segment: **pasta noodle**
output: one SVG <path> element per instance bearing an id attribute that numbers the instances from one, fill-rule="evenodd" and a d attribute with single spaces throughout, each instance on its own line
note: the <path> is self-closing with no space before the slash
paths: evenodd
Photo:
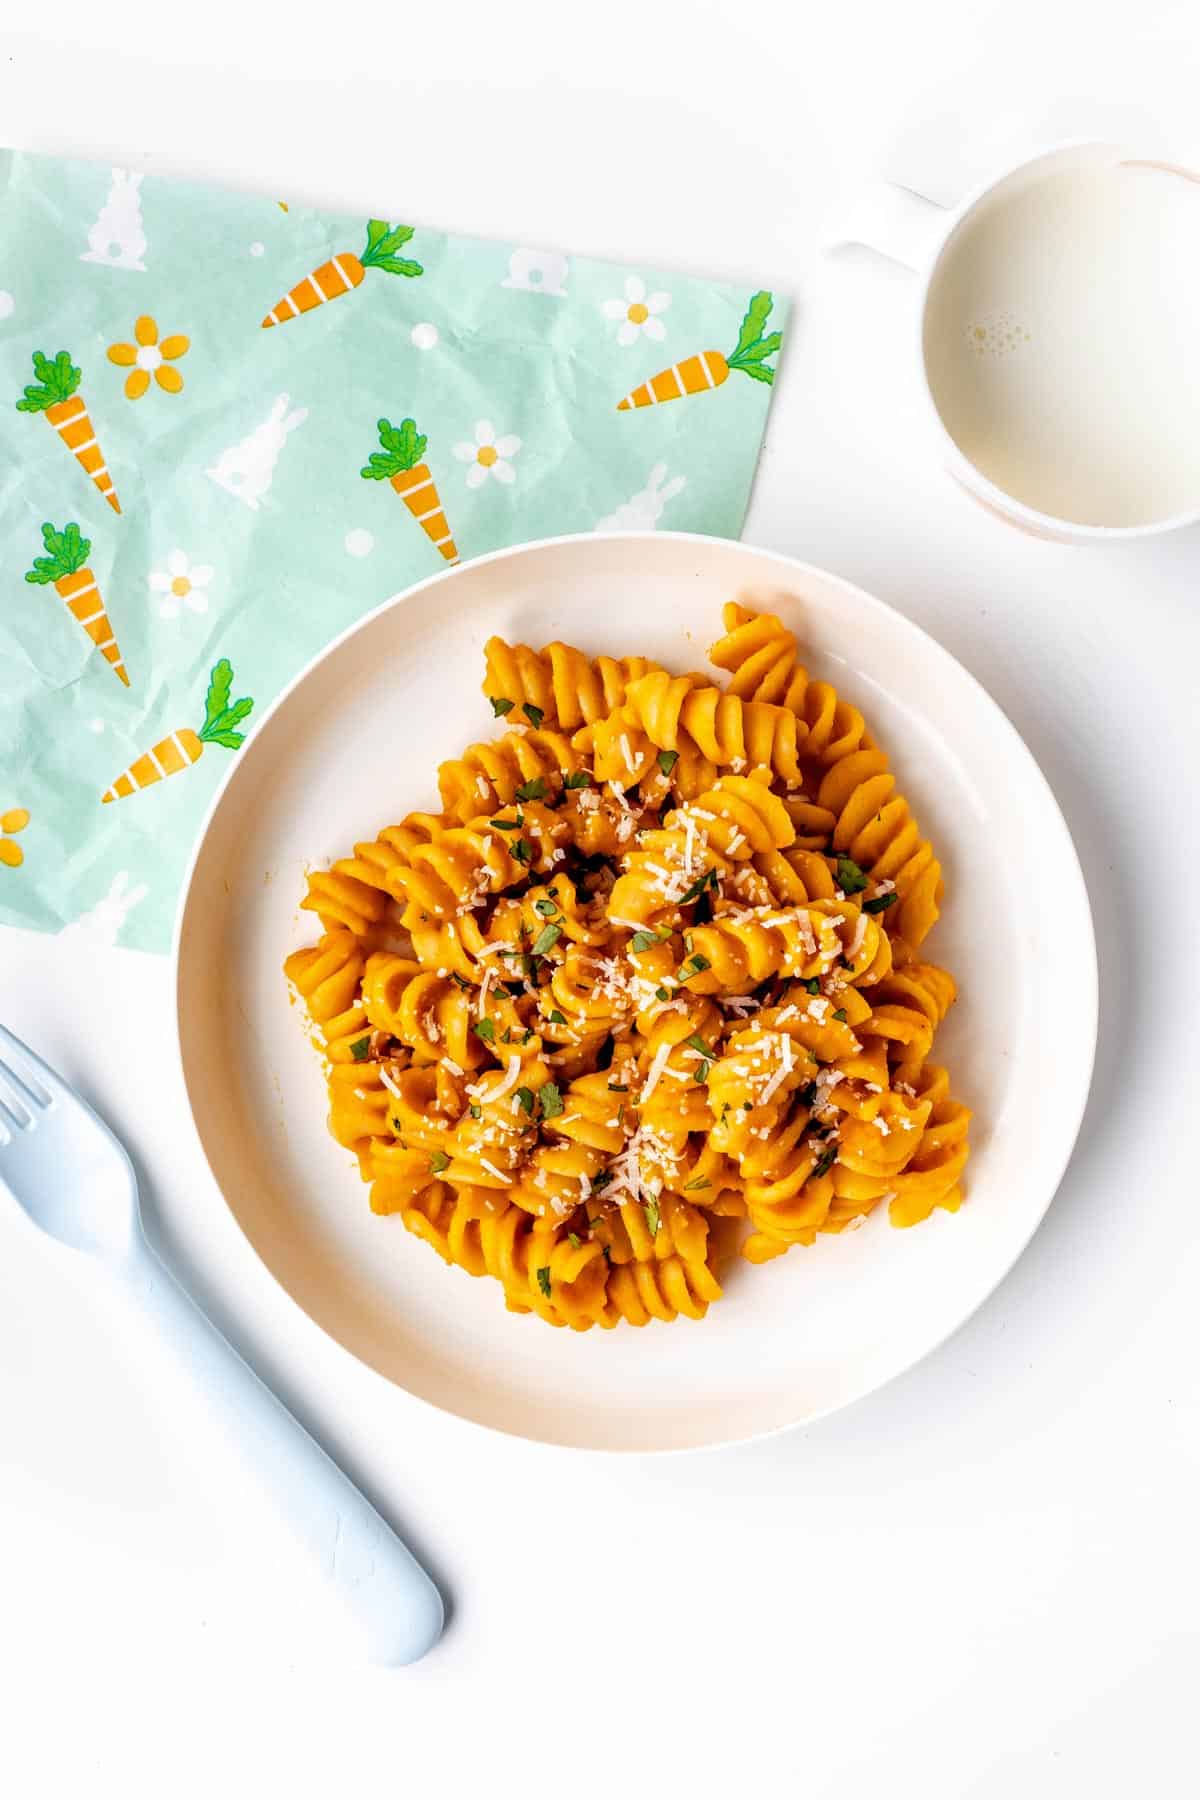
<path id="1" fill-rule="evenodd" d="M 508 1308 L 574 1331 L 705 1316 L 732 1257 L 753 1265 L 856 1225 L 881 1206 L 900 1227 L 961 1205 L 969 1118 L 930 1051 L 957 992 L 951 975 L 919 954 L 942 901 L 942 870 L 858 710 L 802 668 L 795 636 L 778 617 L 731 602 L 710 660 L 730 678 L 672 674 L 643 658 L 591 658 L 561 642 L 538 649 L 488 640 L 484 688 L 501 731 L 440 766 L 441 812 L 413 813 L 310 877 L 302 906 L 319 917 L 323 935 L 284 963 L 326 1060 L 332 1136 L 356 1155 L 376 1214 L 394 1215 L 450 1265 L 499 1282 Z"/>

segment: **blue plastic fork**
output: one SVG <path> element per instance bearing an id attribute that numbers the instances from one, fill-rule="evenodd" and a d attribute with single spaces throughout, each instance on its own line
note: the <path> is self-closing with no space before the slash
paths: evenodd
<path id="1" fill-rule="evenodd" d="M 437 1588 L 379 1514 L 227 1342 L 151 1249 L 143 1232 L 135 1175 L 126 1151 L 102 1120 L 38 1057 L 0 1025 L 0 1179 L 36 1226 L 65 1245 L 100 1259 L 120 1278 L 122 1290 L 148 1313 L 190 1366 L 231 1440 L 242 1445 L 254 1474 L 269 1484 L 280 1510 L 365 1638 L 372 1660 L 387 1664 L 414 1662 L 432 1647 L 442 1631 L 443 1607 Z"/>

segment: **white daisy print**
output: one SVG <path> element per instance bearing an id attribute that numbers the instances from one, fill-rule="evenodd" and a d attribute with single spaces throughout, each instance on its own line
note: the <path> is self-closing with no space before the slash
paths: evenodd
<path id="1" fill-rule="evenodd" d="M 158 607 L 161 616 L 168 619 L 178 617 L 183 606 L 199 614 L 207 611 L 209 602 L 208 587 L 214 572 L 212 565 L 193 564 L 186 552 L 174 548 L 166 559 L 166 570 L 154 570 L 149 577 L 150 591 L 163 595 Z"/>
<path id="2" fill-rule="evenodd" d="M 480 420 L 475 425 L 475 443 L 461 442 L 453 446 L 453 455 L 462 462 L 470 464 L 466 476 L 466 485 L 473 489 L 479 487 L 491 476 L 505 485 L 515 482 L 516 473 L 511 460 L 520 451 L 522 439 L 512 434 L 497 436 L 491 420 Z"/>
<path id="3" fill-rule="evenodd" d="M 639 277 L 630 275 L 624 282 L 624 299 L 611 299 L 603 302 L 602 311 L 606 319 L 620 322 L 616 335 L 616 342 L 623 347 L 631 346 L 642 335 L 658 343 L 666 337 L 666 328 L 659 316 L 668 309 L 671 303 L 671 295 L 663 290 L 647 294 L 645 284 Z"/>

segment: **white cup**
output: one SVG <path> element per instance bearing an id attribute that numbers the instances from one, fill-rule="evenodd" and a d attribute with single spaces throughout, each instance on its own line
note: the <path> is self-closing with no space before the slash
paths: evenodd
<path id="1" fill-rule="evenodd" d="M 919 377 L 945 466 L 965 492 L 1003 521 L 1036 536 L 1073 544 L 1105 543 L 1155 535 L 1200 521 L 1200 175 L 1108 143 L 1065 143 L 1010 168 L 949 210 L 887 183 L 867 192 L 841 241 L 862 242 L 907 265 L 920 276 L 916 347 Z"/>

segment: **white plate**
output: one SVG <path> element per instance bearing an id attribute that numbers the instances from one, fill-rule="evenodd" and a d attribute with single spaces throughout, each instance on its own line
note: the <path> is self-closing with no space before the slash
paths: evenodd
<path id="1" fill-rule="evenodd" d="M 193 1116 L 214 1175 L 250 1243 L 286 1290 L 339 1343 L 413 1394 L 481 1425 L 557 1444 L 608 1449 L 685 1448 L 738 1440 L 816 1418 L 874 1389 L 941 1343 L 994 1289 L 1041 1221 L 1069 1158 L 1087 1095 L 1097 1027 L 1096 958 L 1087 894 L 1067 828 L 1039 769 L 1002 712 L 948 653 L 888 607 L 830 574 L 734 542 L 654 533 L 559 539 L 476 560 L 393 599 L 335 642 L 278 699 L 241 750 L 214 802 L 183 893 L 176 943 L 179 1040 Z M 876 1214 L 861 1231 L 823 1238 L 763 1267 L 732 1267 L 723 1298 L 702 1321 L 574 1334 L 505 1311 L 498 1284 L 448 1268 L 397 1219 L 372 1216 L 352 1158 L 327 1136 L 324 1080 L 299 1007 L 290 1006 L 280 966 L 286 952 L 316 936 L 317 920 L 298 911 L 307 867 L 342 854 L 409 810 L 436 804 L 436 764 L 494 730 L 481 690 L 483 641 L 493 632 L 538 645 L 561 636 L 595 653 L 645 653 L 681 670 L 701 666 L 726 599 L 746 592 L 785 615 L 805 645 L 805 661 L 865 711 L 946 868 L 946 911 L 927 947 L 959 977 L 961 997 L 935 1047 L 974 1116 L 965 1208 L 903 1232 Z"/>

